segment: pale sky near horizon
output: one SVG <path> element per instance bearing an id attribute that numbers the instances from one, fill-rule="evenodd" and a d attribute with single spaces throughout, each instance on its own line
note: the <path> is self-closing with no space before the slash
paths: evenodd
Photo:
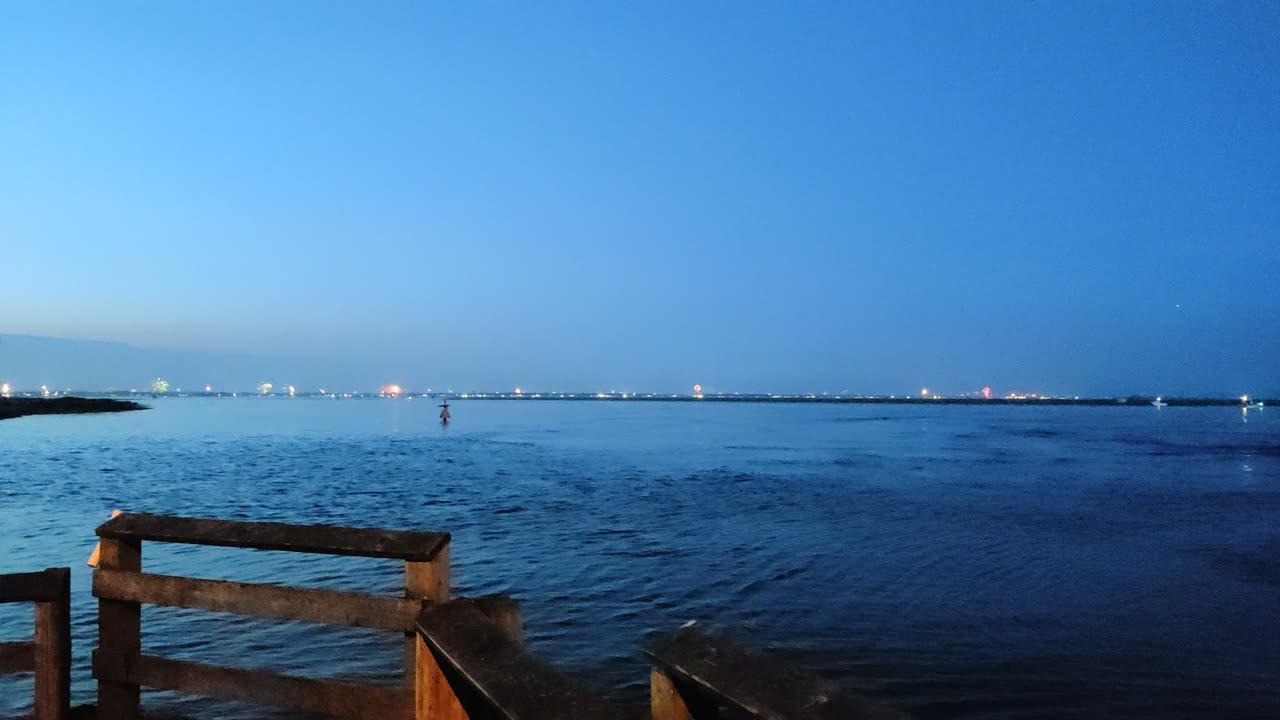
<path id="1" fill-rule="evenodd" d="M 1163 2 L 467 4 L 19 2 L 0 5 L 0 332 L 94 339 L 194 352 L 296 357 L 337 377 L 388 366 L 424 385 L 685 391 L 694 381 L 718 391 L 894 392 L 929 384 L 955 393 L 988 385 L 1082 394 L 1280 392 L 1280 3 Z"/>

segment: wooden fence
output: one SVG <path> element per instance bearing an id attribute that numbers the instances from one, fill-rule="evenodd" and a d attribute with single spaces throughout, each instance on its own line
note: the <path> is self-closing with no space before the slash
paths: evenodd
<path id="1" fill-rule="evenodd" d="M 66 720 L 70 713 L 70 673 L 71 651 L 70 614 L 70 569 L 65 567 L 47 569 L 41 572 L 0 575 L 0 603 L 30 602 L 35 604 L 34 641 L 0 643 L 0 674 L 34 672 L 34 708 L 36 720 Z"/>
<path id="2" fill-rule="evenodd" d="M 628 711 L 587 692 L 522 646 L 520 608 L 507 596 L 449 599 L 449 534 L 226 521 L 122 513 L 97 529 L 101 540 L 100 565 L 93 578 L 93 592 L 99 601 L 99 647 L 93 654 L 93 674 L 98 682 L 98 719 L 137 720 L 141 686 L 241 700 L 340 717 L 398 720 L 617 720 L 640 717 L 639 707 Z M 329 679 L 311 679 L 144 655 L 141 651 L 140 605 L 151 604 L 388 630 L 405 633 L 405 683 L 401 686 L 371 686 Z M 843 694 L 817 676 L 742 648 L 698 626 L 686 626 L 647 651 L 652 661 L 650 706 L 645 714 L 653 720 L 712 720 L 725 707 L 743 716 L 784 720 L 899 720 L 905 716 L 859 697 Z M 405 598 L 142 573 L 142 541 L 195 544 L 398 559 L 406 562 Z M 66 708 L 68 637 L 64 632 L 60 653 L 60 686 L 46 682 L 41 688 L 60 688 L 60 708 Z M 66 631 L 66 569 L 58 580 L 28 585 L 48 589 L 61 582 L 61 627 Z M 0 651 L 0 669 L 29 658 L 29 650 Z M 37 643 L 48 634 L 37 620 Z M 43 621 L 52 628 L 54 614 Z"/>
<path id="3" fill-rule="evenodd" d="M 102 720 L 136 720 L 141 686 L 240 700 L 348 718 L 389 719 L 412 718 L 416 655 L 416 620 L 425 602 L 444 603 L 449 595 L 449 534 L 433 532 L 396 532 L 384 530 L 226 521 L 124 513 L 96 529 L 101 543 L 100 564 L 93 577 L 93 593 L 99 600 L 99 646 L 93 657 L 93 674 L 98 682 L 98 717 Z M 374 686 L 326 679 L 311 679 L 144 655 L 141 651 L 141 607 L 143 603 L 404 632 L 405 687 Z M 398 559 L 405 561 L 405 598 L 391 598 L 359 593 L 157 575 L 142 572 L 142 541 Z"/>

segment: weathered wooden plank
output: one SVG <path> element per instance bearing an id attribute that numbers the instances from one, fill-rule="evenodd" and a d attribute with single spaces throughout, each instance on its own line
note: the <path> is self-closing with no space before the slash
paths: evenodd
<path id="1" fill-rule="evenodd" d="M 37 572 L 13 573 L 0 575 L 0 603 L 29 602 L 40 602 L 57 600 L 60 596 L 61 588 L 61 571 L 66 568 L 52 568 Z"/>
<path id="2" fill-rule="evenodd" d="M 655 669 L 651 671 L 650 688 L 650 704 L 651 720 L 715 720 L 720 716 L 718 703 L 703 694 L 679 689 L 676 684 L 666 673 L 659 669 Z"/>
<path id="3" fill-rule="evenodd" d="M 146 655 L 113 655 L 100 650 L 93 655 L 93 675 L 100 680 L 141 685 L 147 687 L 229 699 L 349 718 L 368 718 L 372 720 L 410 720 L 413 716 L 413 697 L 402 687 L 378 687 L 338 681 L 301 678 L 259 671 L 232 668 Z"/>
<path id="4" fill-rule="evenodd" d="M 35 720 L 66 720 L 70 713 L 70 676 L 71 654 L 70 605 L 70 568 L 58 568 L 47 571 L 56 579 L 59 590 L 57 599 L 36 603 L 34 640 L 36 647 L 34 662 Z"/>
<path id="5" fill-rule="evenodd" d="M 621 710 L 585 692 L 548 664 L 532 656 L 517 642 L 513 641 L 501 627 L 485 616 L 472 600 L 459 599 L 444 604 L 428 606 L 420 616 L 418 630 L 431 654 L 450 678 L 464 686 L 453 685 L 454 692 L 472 717 L 497 717 L 512 720 L 558 720 L 562 718 L 575 718 L 581 720 L 611 720 L 625 716 Z M 467 703 L 479 703 L 481 707 L 474 708 Z"/>
<path id="6" fill-rule="evenodd" d="M 171 576 L 99 569 L 93 576 L 93 595 L 102 599 L 189 608 L 281 619 L 412 632 L 423 603 L 411 599 L 383 597 L 358 593 Z"/>
<path id="7" fill-rule="evenodd" d="M 432 560 L 449 542 L 450 534 L 438 532 L 392 531 L 383 529 L 218 520 L 132 513 L 123 513 L 97 528 L 98 537 L 135 541 L 150 541 L 325 554 L 389 558 L 425 562 Z"/>
<path id="8" fill-rule="evenodd" d="M 123 657 L 139 653 L 141 649 L 141 605 L 135 602 L 100 599 L 98 629 L 100 650 Z M 136 720 L 139 713 L 140 690 L 137 683 L 99 678 L 97 716 L 99 720 Z M 103 571 L 141 572 L 141 540 L 102 538 L 100 542 L 99 569 Z"/>
<path id="9" fill-rule="evenodd" d="M 28 641 L 21 642 L 8 642 L 0 643 L 0 675 L 7 674 L 33 672 L 35 663 L 35 643 Z"/>
<path id="10" fill-rule="evenodd" d="M 782 720 L 899 720 L 908 717 L 903 713 L 875 704 L 864 698 L 840 692 L 834 685 L 815 674 L 797 669 L 777 659 L 750 651 L 695 625 L 682 628 L 647 653 L 664 672 L 676 682 L 676 689 L 683 693 L 696 692 L 755 717 Z"/>

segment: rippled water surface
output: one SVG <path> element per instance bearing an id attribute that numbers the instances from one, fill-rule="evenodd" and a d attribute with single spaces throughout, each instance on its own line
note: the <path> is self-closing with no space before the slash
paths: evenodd
<path id="1" fill-rule="evenodd" d="M 523 603 L 528 645 L 587 683 L 630 704 L 645 698 L 648 670 L 638 650 L 657 634 L 698 618 L 926 717 L 1280 717 L 1280 412 L 1213 408 L 932 407 L 610 402 L 458 401 L 450 428 L 438 426 L 432 400 L 158 399 L 150 411 L 121 415 L 28 418 L 0 423 L 0 573 L 72 565 L 76 703 L 94 701 L 87 657 L 96 641 L 96 609 L 84 563 L 95 541 L 93 530 L 113 508 L 229 518 L 452 531 L 455 593 L 511 593 Z M 399 636 L 149 607 L 143 620 L 146 651 L 222 664 L 399 683 Z M 395 562 L 146 544 L 143 564 L 155 572 L 395 593 L 403 579 Z M 194 716 L 280 716 L 254 707 L 148 692 L 143 702 Z M 29 708 L 29 678 L 0 678 L 0 716 Z M 29 636 L 30 607 L 0 605 L 0 640 Z"/>

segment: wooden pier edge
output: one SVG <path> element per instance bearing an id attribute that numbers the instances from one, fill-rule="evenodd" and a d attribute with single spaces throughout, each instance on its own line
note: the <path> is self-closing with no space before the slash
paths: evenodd
<path id="1" fill-rule="evenodd" d="M 476 720 L 494 718 L 505 720 L 558 720 L 565 717 L 580 720 L 619 720 L 628 716 L 620 708 L 582 689 L 546 662 L 531 655 L 518 640 L 514 612 L 518 607 L 508 598 L 497 597 L 482 600 L 464 598 L 426 607 L 419 618 L 417 645 L 418 662 L 415 707 L 418 720 Z"/>
<path id="2" fill-rule="evenodd" d="M 909 720 L 909 715 L 854 694 L 846 693 L 818 674 L 797 668 L 774 657 L 745 648 L 702 626 L 689 624 L 663 639 L 646 651 L 654 666 L 651 675 L 651 703 L 654 720 L 715 720 L 720 705 L 733 708 L 752 717 L 785 718 L 789 720 Z"/>

